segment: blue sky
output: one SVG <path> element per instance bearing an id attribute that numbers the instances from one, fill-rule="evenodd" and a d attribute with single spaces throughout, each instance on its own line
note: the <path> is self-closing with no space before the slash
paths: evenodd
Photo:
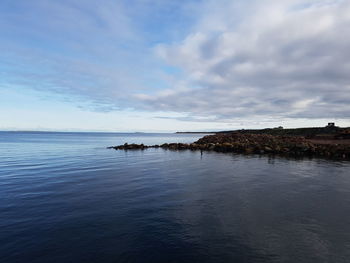
<path id="1" fill-rule="evenodd" d="M 350 126 L 350 54 L 348 50 L 350 43 L 350 1 L 332 0 L 266 0 L 262 1 L 222 0 L 103 0 L 99 1 L 57 0 L 2 0 L 0 4 L 0 130 L 114 131 L 148 131 L 215 130 L 245 128 L 316 126 L 322 126 L 329 121 L 335 121 L 342 126 Z"/>

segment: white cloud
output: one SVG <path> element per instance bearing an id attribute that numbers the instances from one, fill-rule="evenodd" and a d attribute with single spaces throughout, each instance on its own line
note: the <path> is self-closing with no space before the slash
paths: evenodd
<path id="1" fill-rule="evenodd" d="M 231 1 L 209 1 L 201 10 L 203 14 L 191 33 L 183 41 L 169 45 L 159 45 L 156 51 L 170 64 L 184 70 L 186 78 L 181 81 L 186 81 L 188 87 L 197 87 L 186 91 L 182 90 L 168 95 L 157 95 L 147 101 L 149 108 L 161 106 L 163 110 L 190 112 L 195 116 L 214 116 L 219 119 L 233 119 L 243 117 L 256 118 L 270 116 L 285 118 L 350 118 L 350 54 L 348 50 L 350 43 L 350 1 L 305 0 L 289 1 L 267 0 L 269 1 L 248 1 L 244 4 Z"/>
<path id="2" fill-rule="evenodd" d="M 102 111 L 133 108 L 139 110 L 173 112 L 182 120 L 214 121 L 230 122 L 243 119 L 255 122 L 260 119 L 323 118 L 350 118 L 350 51 L 350 2 L 337 0 L 253 0 L 241 1 L 223 0 L 183 1 L 143 0 L 118 1 L 106 0 L 98 2 L 90 0 L 34 1 L 8 1 L 0 4 L 0 47 L 2 51 L 0 55 L 0 86 L 20 85 L 25 88 L 53 91 L 68 96 L 75 95 L 91 102 L 94 109 Z M 159 59 L 163 59 L 165 66 Z"/>
<path id="3" fill-rule="evenodd" d="M 34 0 L 30 1 L 5 1 L 0 4 L 0 50 L 0 62 L 0 86 L 20 86 L 24 89 L 34 89 L 42 91 L 54 92 L 68 96 L 74 96 L 74 101 L 87 100 L 96 105 L 96 109 L 123 109 L 132 107 L 130 100 L 134 93 L 141 92 L 148 92 L 153 89 L 154 85 L 162 82 L 159 61 L 152 52 L 153 33 L 146 30 L 155 22 L 147 18 L 153 11 L 147 0 L 139 1 L 123 1 L 105 0 L 97 2 L 90 0 L 83 1 L 71 0 L 53 1 Z M 164 4 L 153 2 L 160 10 L 167 8 Z"/>

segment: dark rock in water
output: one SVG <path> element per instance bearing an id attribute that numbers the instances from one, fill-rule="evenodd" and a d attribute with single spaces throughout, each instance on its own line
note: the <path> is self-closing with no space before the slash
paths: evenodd
<path id="1" fill-rule="evenodd" d="M 265 152 L 270 153 L 274 151 L 270 148 L 271 147 L 266 146 L 265 145 L 264 150 Z"/>
<path id="2" fill-rule="evenodd" d="M 254 149 L 250 147 L 248 147 L 245 149 L 245 153 L 248 154 L 250 154 L 254 153 Z"/>
<path id="3" fill-rule="evenodd" d="M 335 144 L 329 145 L 313 143 L 302 137 L 277 136 L 262 134 L 249 134 L 231 133 L 229 134 L 218 134 L 205 136 L 192 144 L 180 143 L 165 143 L 161 145 L 155 145 L 147 146 L 143 144 L 130 144 L 126 143 L 118 146 L 108 147 L 108 149 L 125 150 L 143 150 L 149 148 L 159 148 L 173 150 L 195 150 L 206 151 L 229 152 L 251 154 L 275 154 L 282 155 L 305 156 L 326 156 L 332 158 L 350 159 L 350 145 L 339 145 Z"/>
<path id="4" fill-rule="evenodd" d="M 141 149 L 142 150 L 150 147 L 143 144 L 130 144 L 126 143 L 123 145 L 116 146 L 110 147 L 108 147 L 108 149 L 123 150 L 137 150 Z"/>

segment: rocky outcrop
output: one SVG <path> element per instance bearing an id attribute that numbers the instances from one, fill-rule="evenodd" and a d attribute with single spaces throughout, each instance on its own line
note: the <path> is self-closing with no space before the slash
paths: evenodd
<path id="1" fill-rule="evenodd" d="M 188 144 L 180 143 L 167 143 L 160 145 L 154 145 L 148 146 L 141 144 L 126 144 L 117 146 L 109 147 L 110 148 L 118 150 L 143 150 L 149 148 L 159 148 L 173 150 L 197 150 L 206 151 L 229 152 L 248 154 L 270 154 L 294 156 L 313 156 L 333 158 L 344 159 L 350 159 L 350 145 L 345 145 L 331 144 L 329 145 L 313 143 L 302 137 L 277 136 L 269 135 L 231 133 L 229 134 L 220 134 L 204 136 L 204 137 L 193 143 Z"/>

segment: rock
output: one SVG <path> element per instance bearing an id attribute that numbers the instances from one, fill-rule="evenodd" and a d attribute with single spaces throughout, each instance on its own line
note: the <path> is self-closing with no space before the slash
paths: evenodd
<path id="1" fill-rule="evenodd" d="M 264 150 L 265 152 L 269 153 L 273 151 L 270 147 L 266 146 L 265 145 Z"/>
<path id="2" fill-rule="evenodd" d="M 277 136 L 262 134 L 264 135 L 233 133 L 228 134 L 218 134 L 205 136 L 192 144 L 178 143 L 166 143 L 159 145 L 147 146 L 143 144 L 132 144 L 124 143 L 123 145 L 107 147 L 108 149 L 123 150 L 143 150 L 149 148 L 160 148 L 174 150 L 206 150 L 210 151 L 242 153 L 275 154 L 279 154 L 301 156 L 327 156 L 331 158 L 343 158 L 350 159 L 350 145 L 329 145 L 312 143 L 304 138 L 300 137 Z"/>
<path id="3" fill-rule="evenodd" d="M 250 154 L 254 152 L 254 149 L 249 147 L 245 149 L 245 153 Z"/>
<path id="4" fill-rule="evenodd" d="M 214 150 L 215 148 L 215 144 L 212 144 L 212 143 L 208 145 L 208 150 Z"/>

